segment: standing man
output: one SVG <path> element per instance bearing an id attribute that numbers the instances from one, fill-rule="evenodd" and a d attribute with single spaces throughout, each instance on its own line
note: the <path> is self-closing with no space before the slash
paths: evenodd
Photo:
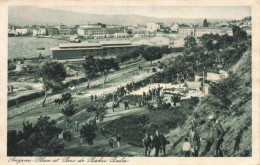
<path id="1" fill-rule="evenodd" d="M 91 95 L 91 104 L 93 101 L 93 95 Z"/>
<path id="2" fill-rule="evenodd" d="M 166 149 L 166 144 L 170 143 L 166 140 L 166 139 L 164 135 L 161 133 L 160 136 L 160 153 L 164 152 L 163 153 L 165 157 L 166 155 L 165 153 Z"/>
<path id="3" fill-rule="evenodd" d="M 113 148 L 113 144 L 114 140 L 111 138 L 109 141 L 110 148 Z"/>
<path id="4" fill-rule="evenodd" d="M 95 103 L 97 100 L 97 95 L 95 93 Z"/>
<path id="5" fill-rule="evenodd" d="M 211 120 L 213 124 L 213 133 L 212 137 L 213 141 L 214 155 L 214 157 L 223 157 L 223 154 L 220 148 L 221 145 L 224 139 L 223 138 L 223 137 L 225 133 L 222 127 L 218 122 L 216 119 L 216 117 L 214 115 L 210 115 L 209 118 L 210 122 Z"/>
<path id="6" fill-rule="evenodd" d="M 156 133 L 153 139 L 153 145 L 155 148 L 155 157 L 158 157 L 160 146 L 160 141 L 159 132 L 160 131 L 156 130 Z"/>
<path id="7" fill-rule="evenodd" d="M 200 148 L 200 137 L 196 130 L 195 131 L 195 127 L 193 124 L 190 128 L 190 135 L 189 133 L 190 138 L 191 148 L 192 154 L 194 157 L 198 157 L 198 153 Z"/>
<path id="8" fill-rule="evenodd" d="M 102 136 L 105 137 L 105 128 L 103 126 L 102 131 Z"/>
<path id="9" fill-rule="evenodd" d="M 126 109 L 129 109 L 129 102 L 127 98 L 126 101 Z"/>
<path id="10" fill-rule="evenodd" d="M 148 152 L 148 156 L 150 156 L 151 148 L 150 149 L 151 144 L 151 140 L 147 133 L 145 133 L 145 136 L 143 140 L 143 145 L 145 149 L 145 156 L 147 156 L 147 152 Z"/>
<path id="11" fill-rule="evenodd" d="M 117 136 L 117 142 L 118 148 L 120 148 L 120 144 L 121 138 L 119 134 Z"/>

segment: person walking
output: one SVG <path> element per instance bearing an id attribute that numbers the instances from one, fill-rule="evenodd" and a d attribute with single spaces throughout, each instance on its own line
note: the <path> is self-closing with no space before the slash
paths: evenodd
<path id="1" fill-rule="evenodd" d="M 225 133 L 223 128 L 222 127 L 216 119 L 217 118 L 213 115 L 210 115 L 209 118 L 210 122 L 211 120 L 213 124 L 213 132 L 212 136 L 213 144 L 214 153 L 214 157 L 223 157 L 223 154 L 221 149 L 220 148 L 221 145 L 224 140 L 223 137 Z"/>
<path id="2" fill-rule="evenodd" d="M 188 138 L 185 138 L 185 142 L 184 142 L 182 147 L 185 157 L 189 157 L 190 155 L 191 145 L 189 141 L 188 142 Z"/>
<path id="3" fill-rule="evenodd" d="M 156 133 L 153 139 L 153 145 L 155 148 L 155 157 L 158 157 L 159 153 L 160 146 L 160 142 L 159 131 L 157 130 L 156 129 Z"/>
<path id="4" fill-rule="evenodd" d="M 117 144 L 118 148 L 120 148 L 120 144 L 121 138 L 119 134 L 117 136 Z"/>
<path id="5" fill-rule="evenodd" d="M 117 109 L 117 103 L 115 102 L 113 102 L 112 107 L 113 113 L 115 110 L 113 109 Z"/>
<path id="6" fill-rule="evenodd" d="M 145 133 L 145 136 L 143 140 L 143 145 L 145 149 L 145 156 L 150 156 L 150 152 L 151 152 L 150 148 L 151 144 L 151 140 L 147 133 Z"/>
<path id="7" fill-rule="evenodd" d="M 190 138 L 191 148 L 192 154 L 194 157 L 198 157 L 198 153 L 200 148 L 200 137 L 196 130 L 195 131 L 195 127 L 193 124 L 190 128 L 190 135 L 189 133 Z"/>
<path id="8" fill-rule="evenodd" d="M 105 137 L 105 128 L 103 127 L 101 131 L 102 131 L 102 136 Z"/>
<path id="9" fill-rule="evenodd" d="M 113 144 L 114 140 L 112 138 L 109 140 L 109 144 L 110 148 L 113 148 Z"/>
<path id="10" fill-rule="evenodd" d="M 166 144 L 170 143 L 166 140 L 166 139 L 164 135 L 161 133 L 159 137 L 160 137 L 160 153 L 162 154 L 163 151 L 163 155 L 166 156 L 165 152 L 166 150 Z"/>
<path id="11" fill-rule="evenodd" d="M 126 109 L 129 109 L 129 102 L 127 98 L 126 101 Z"/>
<path id="12" fill-rule="evenodd" d="M 93 95 L 91 95 L 91 104 L 93 101 Z"/>

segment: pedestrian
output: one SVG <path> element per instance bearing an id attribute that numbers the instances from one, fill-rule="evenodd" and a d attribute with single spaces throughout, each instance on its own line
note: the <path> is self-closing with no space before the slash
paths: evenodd
<path id="1" fill-rule="evenodd" d="M 191 145 L 189 141 L 188 142 L 188 138 L 185 138 L 185 142 L 184 142 L 182 147 L 185 157 L 189 157 L 190 155 Z"/>
<path id="2" fill-rule="evenodd" d="M 75 131 L 78 131 L 79 127 L 78 123 L 79 122 L 75 121 Z"/>
<path id="3" fill-rule="evenodd" d="M 209 118 L 210 122 L 211 120 L 213 124 L 213 132 L 212 136 L 213 144 L 214 153 L 214 157 L 223 157 L 223 154 L 220 148 L 221 145 L 224 140 L 223 137 L 225 133 L 222 127 L 216 119 L 217 118 L 213 115 L 210 115 Z"/>
<path id="4" fill-rule="evenodd" d="M 113 102 L 112 107 L 113 112 L 115 111 L 113 110 L 117 108 L 117 103 L 115 102 Z"/>
<path id="5" fill-rule="evenodd" d="M 19 102 L 17 98 L 16 100 L 16 106 L 18 109 L 19 106 Z"/>
<path id="6" fill-rule="evenodd" d="M 145 133 L 145 136 L 143 140 L 143 145 L 145 149 L 145 156 L 150 156 L 151 148 L 150 149 L 151 144 L 151 140 L 147 133 Z"/>
<path id="7" fill-rule="evenodd" d="M 170 143 L 166 140 L 166 139 L 164 135 L 161 133 L 159 137 L 160 137 L 160 153 L 162 154 L 163 151 L 163 155 L 166 156 L 165 152 L 166 150 L 166 144 Z"/>
<path id="8" fill-rule="evenodd" d="M 117 107 L 119 110 L 120 106 L 120 102 L 121 98 L 118 98 L 117 103 Z"/>
<path id="9" fill-rule="evenodd" d="M 141 105 L 142 99 L 139 99 L 138 102 L 139 107 L 141 107 Z"/>
<path id="10" fill-rule="evenodd" d="M 110 148 L 113 148 L 113 144 L 114 140 L 111 138 L 109 141 Z"/>
<path id="11" fill-rule="evenodd" d="M 72 139 L 72 134 L 70 130 L 68 130 L 68 141 L 71 141 Z"/>
<path id="12" fill-rule="evenodd" d="M 119 134 L 117 136 L 117 144 L 118 148 L 120 148 L 120 144 L 121 138 Z"/>
<path id="13" fill-rule="evenodd" d="M 102 136 L 105 137 L 105 128 L 103 126 L 102 131 Z"/>
<path id="14" fill-rule="evenodd" d="M 93 101 L 93 95 L 91 95 L 91 104 Z"/>
<path id="15" fill-rule="evenodd" d="M 198 133 L 195 129 L 195 127 L 193 124 L 190 128 L 190 135 L 189 133 L 190 138 L 191 150 L 193 157 L 198 157 L 198 155 L 200 147 L 200 137 Z"/>
<path id="16" fill-rule="evenodd" d="M 154 143 L 153 145 L 154 140 L 153 135 L 150 135 L 150 142 L 151 140 L 150 147 L 150 153 L 151 153 L 154 147 Z"/>
<path id="17" fill-rule="evenodd" d="M 12 93 L 14 88 L 12 84 L 10 87 L 10 90 Z"/>
<path id="18" fill-rule="evenodd" d="M 127 98 L 126 101 L 126 109 L 129 109 L 129 102 Z"/>
<path id="19" fill-rule="evenodd" d="M 95 98 L 94 96 L 95 99 L 95 103 L 97 100 L 97 95 L 95 95 Z"/>
<path id="20" fill-rule="evenodd" d="M 58 136 L 59 139 L 63 139 L 63 130 Z"/>
<path id="21" fill-rule="evenodd" d="M 159 131 L 157 130 L 156 129 L 156 133 L 153 139 L 153 145 L 155 148 L 155 157 L 158 157 L 159 153 L 160 146 L 160 142 Z"/>

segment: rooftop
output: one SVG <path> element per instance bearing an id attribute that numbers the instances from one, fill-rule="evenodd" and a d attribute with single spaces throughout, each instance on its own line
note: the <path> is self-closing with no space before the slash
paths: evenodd
<path id="1" fill-rule="evenodd" d="M 99 47 L 102 45 L 98 43 L 92 43 L 84 42 L 82 43 L 76 43 L 70 44 L 72 43 L 68 44 L 59 44 L 59 47 L 62 48 L 76 48 L 91 47 Z"/>

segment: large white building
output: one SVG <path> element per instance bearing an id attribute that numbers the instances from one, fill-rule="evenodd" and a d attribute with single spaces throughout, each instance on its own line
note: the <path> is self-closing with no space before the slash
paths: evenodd
<path id="1" fill-rule="evenodd" d="M 46 35 L 47 34 L 46 29 L 47 28 L 42 28 L 38 29 L 33 29 L 33 36 L 44 35 Z"/>
<path id="2" fill-rule="evenodd" d="M 28 29 L 16 29 L 15 33 L 16 31 L 16 34 L 25 35 L 29 33 Z"/>
<path id="3" fill-rule="evenodd" d="M 205 34 L 216 34 L 223 35 L 228 34 L 226 35 L 232 36 L 233 34 L 233 32 L 231 28 L 219 27 L 180 27 L 178 32 L 178 36 L 184 38 L 188 36 L 192 36 L 196 38 L 199 37 L 203 36 Z"/>

